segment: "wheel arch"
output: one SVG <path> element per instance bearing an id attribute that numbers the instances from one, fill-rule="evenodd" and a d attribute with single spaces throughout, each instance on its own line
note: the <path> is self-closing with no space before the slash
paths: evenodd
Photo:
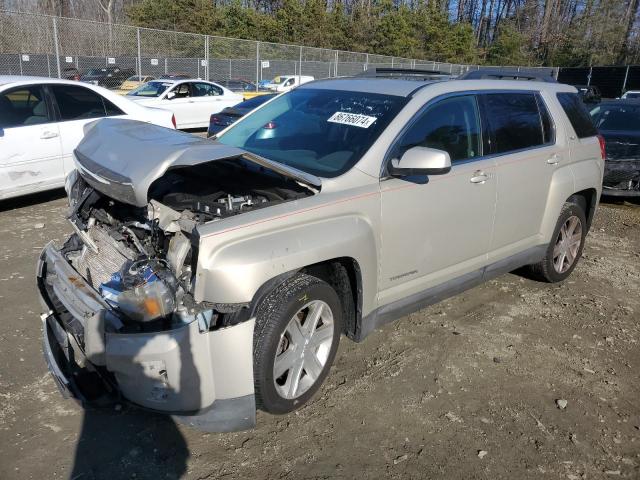
<path id="1" fill-rule="evenodd" d="M 354 257 L 337 257 L 301 267 L 276 276 L 268 280 L 259 287 L 249 305 L 242 315 L 245 320 L 255 316 L 259 304 L 266 296 L 280 285 L 290 279 L 297 273 L 304 273 L 318 278 L 328 283 L 337 292 L 343 307 L 343 333 L 352 340 L 357 339 L 358 330 L 361 323 L 363 299 L 362 288 L 362 275 L 359 263 Z"/>
<path id="2" fill-rule="evenodd" d="M 594 188 L 589 188 L 577 192 L 571 195 L 567 200 L 567 202 L 576 203 L 583 208 L 587 222 L 587 231 L 590 229 L 597 205 L 598 201 L 598 191 Z"/>

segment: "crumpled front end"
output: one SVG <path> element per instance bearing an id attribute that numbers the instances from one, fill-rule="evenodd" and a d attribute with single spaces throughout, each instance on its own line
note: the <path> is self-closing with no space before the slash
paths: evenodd
<path id="1" fill-rule="evenodd" d="M 212 329 L 202 321 L 174 322 L 161 331 L 152 327 L 133 329 L 120 320 L 118 312 L 67 262 L 65 248 L 58 250 L 51 242 L 43 251 L 38 263 L 37 282 L 46 313 L 42 314 L 44 353 L 48 366 L 64 397 L 73 397 L 85 405 L 104 405 L 116 401 L 126 401 L 151 410 L 178 415 L 180 420 L 208 431 L 230 431 L 250 428 L 255 425 L 255 404 L 253 390 L 252 352 L 254 323 L 252 319 L 226 328 Z"/>
<path id="2" fill-rule="evenodd" d="M 74 232 L 59 250 L 51 243 L 43 251 L 38 264 L 37 280 L 45 311 L 43 315 L 44 349 L 48 365 L 63 393 L 91 405 L 121 399 L 146 408 L 175 415 L 198 428 L 214 431 L 245 429 L 255 424 L 253 364 L 253 322 L 248 304 L 218 303 L 195 297 L 200 241 L 199 226 L 314 194 L 313 190 L 293 176 L 240 157 L 223 146 L 202 144 L 168 130 L 114 122 L 99 122 L 92 127 L 75 153 L 78 170 L 69 175 L 65 187 L 69 196 L 69 218 Z M 135 136 L 149 141 L 147 151 L 134 141 Z M 120 145 L 103 149 L 114 138 L 120 139 Z M 165 144 L 153 142 L 162 133 Z"/>

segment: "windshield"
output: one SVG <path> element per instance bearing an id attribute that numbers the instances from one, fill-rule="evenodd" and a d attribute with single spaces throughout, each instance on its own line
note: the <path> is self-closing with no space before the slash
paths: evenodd
<path id="1" fill-rule="evenodd" d="M 624 98 L 633 99 L 635 99 L 640 98 L 640 92 L 627 92 L 624 96 Z"/>
<path id="2" fill-rule="evenodd" d="M 153 97 L 157 97 L 161 95 L 164 91 L 172 85 L 172 83 L 168 82 L 151 81 L 135 89 L 128 94 L 130 96 Z"/>
<path id="3" fill-rule="evenodd" d="M 278 162 L 321 177 L 334 177 L 346 172 L 355 165 L 405 104 L 407 99 L 401 97 L 370 93 L 314 89 L 296 89 L 274 100 L 259 110 L 239 121 L 218 139 L 222 143 L 237 147 Z"/>
<path id="4" fill-rule="evenodd" d="M 595 126 L 598 130 L 621 131 L 640 131 L 640 105 L 601 105 L 590 111 Z"/>
<path id="5" fill-rule="evenodd" d="M 127 78 L 127 81 L 137 81 L 139 80 L 139 76 L 138 75 L 134 75 Z M 143 79 L 144 81 L 144 77 L 142 77 Z"/>

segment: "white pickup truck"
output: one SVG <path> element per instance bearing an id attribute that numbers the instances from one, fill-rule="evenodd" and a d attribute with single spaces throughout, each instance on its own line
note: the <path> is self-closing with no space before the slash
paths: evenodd
<path id="1" fill-rule="evenodd" d="M 314 80 L 314 76 L 292 75 L 282 75 L 274 78 L 270 83 L 266 84 L 266 88 L 273 91 L 281 93 L 282 92 L 286 92 L 300 85 L 310 82 Z"/>

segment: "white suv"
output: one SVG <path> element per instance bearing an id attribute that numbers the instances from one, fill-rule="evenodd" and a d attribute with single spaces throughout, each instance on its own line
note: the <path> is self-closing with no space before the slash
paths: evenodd
<path id="1" fill-rule="evenodd" d="M 69 180 L 70 218 L 76 231 L 61 249 L 47 245 L 38 263 L 38 283 L 46 311 L 43 316 L 46 358 L 63 391 L 84 399 L 102 390 L 156 411 L 179 413 L 182 421 L 211 430 L 233 430 L 254 425 L 256 407 L 275 414 L 293 411 L 312 397 L 328 373 L 342 334 L 359 342 L 378 326 L 526 264 L 542 279 L 553 283 L 567 278 L 578 262 L 601 191 L 604 161 L 600 142 L 574 87 L 553 83 L 492 80 L 424 81 L 370 78 L 343 78 L 311 82 L 270 100 L 222 132 L 217 143 L 178 132 L 160 135 L 156 127 L 117 120 L 97 121 L 76 151 L 77 174 Z"/>

